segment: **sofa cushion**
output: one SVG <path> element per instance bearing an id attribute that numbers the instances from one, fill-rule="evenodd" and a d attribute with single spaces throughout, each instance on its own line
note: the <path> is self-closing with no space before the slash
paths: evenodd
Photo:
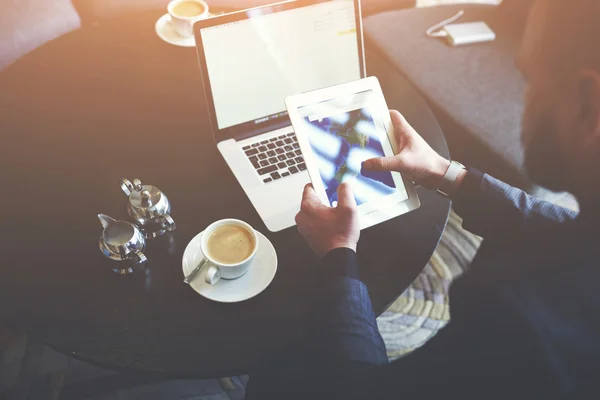
<path id="1" fill-rule="evenodd" d="M 377 49 L 400 71 L 413 83 L 428 100 L 441 122 L 454 157 L 496 174 L 514 184 L 523 185 L 514 177 L 523 177 L 523 154 L 520 138 L 525 82 L 515 64 L 515 55 L 519 47 L 522 30 L 498 15 L 514 15 L 511 9 L 482 5 L 447 6 L 424 9 L 399 10 L 371 16 L 365 20 L 365 31 L 366 41 Z M 455 14 L 460 9 L 465 9 L 465 15 L 460 22 L 485 20 L 497 33 L 497 40 L 489 43 L 453 48 L 440 39 L 432 39 L 425 36 L 427 28 Z"/>
<path id="2" fill-rule="evenodd" d="M 80 27 L 80 19 L 70 0 L 3 0 L 0 4 L 0 71 L 22 56 L 45 43 Z"/>

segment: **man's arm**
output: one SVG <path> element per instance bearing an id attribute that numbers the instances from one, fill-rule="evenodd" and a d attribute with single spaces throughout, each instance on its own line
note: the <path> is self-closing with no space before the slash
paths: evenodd
<path id="1" fill-rule="evenodd" d="M 454 184 L 454 190 L 450 191 L 454 201 L 454 208 L 464 218 L 464 227 L 484 237 L 508 235 L 518 229 L 543 228 L 549 225 L 574 218 L 576 213 L 540 200 L 528 195 L 522 191 L 472 169 L 460 173 Z M 451 162 L 436 153 L 422 137 L 413 129 L 399 112 L 390 110 L 390 114 L 398 144 L 398 155 L 368 160 L 363 163 L 363 169 L 373 171 L 396 171 L 424 187 L 434 190 L 439 188 Z"/>
<path id="2" fill-rule="evenodd" d="M 384 364 L 388 361 L 384 342 L 380 335 L 366 285 L 359 278 L 357 255 L 353 250 L 346 248 L 339 248 L 331 251 L 323 258 L 319 270 L 322 275 L 317 303 L 315 305 L 315 316 L 312 329 L 313 341 L 318 348 L 318 352 L 326 359 L 369 366 Z"/>
<path id="3" fill-rule="evenodd" d="M 364 389 L 369 381 L 369 371 L 387 362 L 385 346 L 378 330 L 367 288 L 360 280 L 357 258 L 355 252 L 360 233 L 357 207 L 350 187 L 346 183 L 338 187 L 338 204 L 336 208 L 323 206 L 310 185 L 305 188 L 300 212 L 296 218 L 298 229 L 321 260 L 315 273 L 319 276 L 311 290 L 313 301 L 311 309 L 312 316 L 307 339 L 299 348 L 290 350 L 267 361 L 253 371 L 246 393 L 248 399 L 258 399 L 369 398 Z"/>
<path id="4" fill-rule="evenodd" d="M 573 211 L 536 198 L 517 188 L 511 186 L 488 175 L 470 168 L 457 182 L 457 187 L 453 196 L 453 208 L 463 219 L 463 227 L 468 230 L 487 239 L 505 237 L 517 231 L 528 230 L 540 230 L 557 223 L 562 223 L 575 218 L 578 214 Z"/>

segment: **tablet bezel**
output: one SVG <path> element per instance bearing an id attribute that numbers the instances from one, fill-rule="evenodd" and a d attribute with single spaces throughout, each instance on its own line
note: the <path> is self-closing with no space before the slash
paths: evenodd
<path id="1" fill-rule="evenodd" d="M 301 108 L 365 92 L 372 91 L 374 97 L 369 101 L 369 106 L 374 122 L 378 124 L 377 119 L 381 119 L 387 142 L 383 136 L 380 139 L 385 155 L 390 156 L 398 153 L 394 129 L 386 102 L 377 77 L 369 77 L 360 80 L 313 91 L 288 97 L 285 101 L 288 112 L 304 157 L 306 166 L 314 188 L 319 198 L 323 204 L 330 206 L 329 201 L 308 136 L 302 130 L 304 123 L 304 118 L 300 112 Z M 401 185 L 405 188 L 408 198 L 402 199 L 399 192 L 362 204 L 358 207 L 360 218 L 360 225 L 363 229 L 414 210 L 420 207 L 420 202 L 413 183 L 396 172 L 392 172 L 393 180 L 397 187 Z"/>

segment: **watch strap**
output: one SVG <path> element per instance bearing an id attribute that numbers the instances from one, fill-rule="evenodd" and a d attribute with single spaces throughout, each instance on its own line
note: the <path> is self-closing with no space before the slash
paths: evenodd
<path id="1" fill-rule="evenodd" d="M 455 161 L 451 161 L 449 167 L 444 176 L 440 185 L 437 190 L 437 192 L 444 196 L 449 197 L 453 190 L 457 179 L 461 171 L 466 169 L 465 166 Z"/>

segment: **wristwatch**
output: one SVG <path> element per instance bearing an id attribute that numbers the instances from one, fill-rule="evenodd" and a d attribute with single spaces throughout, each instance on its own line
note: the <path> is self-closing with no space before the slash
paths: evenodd
<path id="1" fill-rule="evenodd" d="M 451 161 L 450 165 L 443 178 L 441 183 L 437 190 L 438 193 L 448 198 L 452 192 L 454 188 L 456 180 L 462 170 L 466 170 L 466 167 L 460 163 L 455 161 Z"/>

